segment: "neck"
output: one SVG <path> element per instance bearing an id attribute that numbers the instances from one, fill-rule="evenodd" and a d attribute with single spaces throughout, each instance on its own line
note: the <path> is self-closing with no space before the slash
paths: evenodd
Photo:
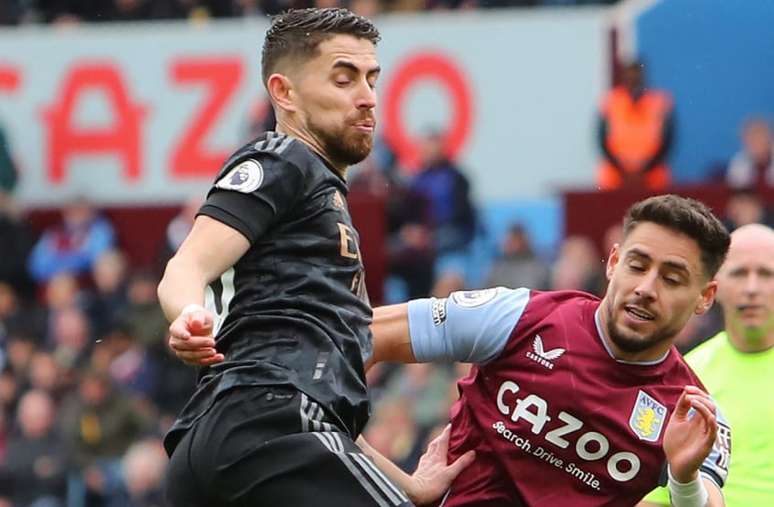
<path id="1" fill-rule="evenodd" d="M 276 129 L 276 131 L 298 139 L 308 146 L 321 157 L 344 179 L 346 175 L 347 166 L 333 161 L 323 148 L 323 142 L 307 128 L 302 126 L 294 125 L 290 122 L 278 119 Z"/>
<path id="2" fill-rule="evenodd" d="M 644 363 L 656 361 L 661 359 L 666 355 L 672 344 L 672 340 L 664 340 L 643 351 L 633 352 L 626 351 L 620 348 L 609 336 L 609 303 L 606 297 L 601 303 L 598 310 L 599 320 L 599 330 L 601 337 L 608 349 L 617 360 L 621 361 L 639 363 Z"/>
<path id="3" fill-rule="evenodd" d="M 774 347 L 774 328 L 769 329 L 755 328 L 748 328 L 740 323 L 727 325 L 726 329 L 731 345 L 740 352 L 745 353 L 750 353 L 763 352 Z"/>

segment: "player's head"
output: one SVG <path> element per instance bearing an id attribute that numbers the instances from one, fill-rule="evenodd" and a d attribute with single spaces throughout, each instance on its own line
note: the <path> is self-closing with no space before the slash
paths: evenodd
<path id="1" fill-rule="evenodd" d="M 605 322 L 610 339 L 623 352 L 634 354 L 665 351 L 671 343 L 670 339 L 680 332 L 692 315 L 706 313 L 713 301 L 717 285 L 713 278 L 725 257 L 730 240 L 727 230 L 705 205 L 695 200 L 672 195 L 664 195 L 646 199 L 635 204 L 628 210 L 624 220 L 622 242 L 613 246 L 607 266 L 608 288 L 604 304 Z"/>
<path id="2" fill-rule="evenodd" d="M 744 122 L 741 135 L 743 143 L 748 154 L 755 160 L 765 160 L 771 155 L 773 140 L 771 129 L 767 121 L 762 118 L 751 118 Z"/>
<path id="3" fill-rule="evenodd" d="M 774 329 L 774 230 L 764 225 L 750 224 L 735 230 L 731 236 L 731 245 L 727 257 L 718 274 L 718 300 L 723 310 L 726 327 L 735 339 L 744 340 L 746 348 L 756 348 L 768 339 Z"/>
<path id="4" fill-rule="evenodd" d="M 299 135 L 322 153 L 331 162 L 339 166 L 347 166 L 362 161 L 371 150 L 375 125 L 376 94 L 374 87 L 380 71 L 375 52 L 375 46 L 379 39 L 379 32 L 370 21 L 343 8 L 310 9 L 290 10 L 274 18 L 263 45 L 262 77 L 276 111 L 278 124 L 285 130 Z"/>

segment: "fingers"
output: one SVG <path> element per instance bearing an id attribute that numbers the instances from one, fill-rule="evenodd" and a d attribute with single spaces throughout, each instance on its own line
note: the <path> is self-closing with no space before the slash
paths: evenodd
<path id="1" fill-rule="evenodd" d="M 709 400 L 702 397 L 696 397 L 690 396 L 688 397 L 692 407 L 702 419 L 707 438 L 710 442 L 714 442 L 717 428 L 714 403 Z"/>
<path id="2" fill-rule="evenodd" d="M 188 328 L 184 319 L 176 318 L 172 323 L 169 328 L 170 336 L 182 340 L 186 340 L 191 337 L 191 333 L 189 332 Z"/>
<path id="3" fill-rule="evenodd" d="M 677 401 L 673 415 L 673 417 L 679 420 L 685 420 L 691 407 L 690 403 L 688 400 L 687 395 L 684 389 Z"/>
<path id="4" fill-rule="evenodd" d="M 451 425 L 447 424 L 442 432 L 431 442 L 435 444 L 441 454 L 446 455 L 448 451 L 449 442 L 450 436 Z"/>
<path id="5" fill-rule="evenodd" d="M 176 352 L 181 351 L 195 351 L 200 349 L 213 348 L 215 347 L 215 340 L 210 336 L 192 336 L 187 339 L 182 339 L 172 336 L 171 335 L 169 342 L 170 347 Z"/>
<path id="6" fill-rule="evenodd" d="M 475 451 L 471 450 L 464 454 L 450 465 L 449 464 L 448 469 L 452 479 L 456 477 L 463 470 L 468 466 L 474 462 L 475 458 Z"/>
<path id="7" fill-rule="evenodd" d="M 224 355 L 219 353 L 213 348 L 209 348 L 196 351 L 188 351 L 176 352 L 176 356 L 188 364 L 199 366 L 207 366 L 221 362 L 224 360 Z"/>
<path id="8" fill-rule="evenodd" d="M 187 326 L 191 333 L 198 335 L 203 335 L 210 334 L 212 331 L 214 319 L 211 313 L 206 311 L 196 311 L 187 314 L 184 316 Z"/>
<path id="9" fill-rule="evenodd" d="M 683 420 L 687 419 L 689 410 L 692 406 L 691 400 L 700 399 L 705 399 L 711 402 L 709 395 L 696 386 L 689 385 L 684 387 L 675 407 L 674 416 Z"/>

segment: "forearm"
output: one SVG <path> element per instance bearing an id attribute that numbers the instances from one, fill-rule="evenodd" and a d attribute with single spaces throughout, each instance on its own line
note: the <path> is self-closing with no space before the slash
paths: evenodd
<path id="1" fill-rule="evenodd" d="M 186 306 L 192 304 L 203 305 L 205 288 L 208 282 L 202 272 L 192 263 L 188 263 L 176 256 L 168 262 L 162 279 L 158 287 L 158 295 L 161 307 L 165 315 L 170 322 L 177 318 Z"/>
<path id="2" fill-rule="evenodd" d="M 670 477 L 668 486 L 671 502 L 672 507 L 725 507 L 722 493 L 714 481 L 700 475 L 689 483 L 675 483 L 673 478 Z"/>
<path id="3" fill-rule="evenodd" d="M 709 496 L 709 500 L 706 507 L 725 507 L 725 504 L 721 490 L 718 487 L 716 483 L 709 479 L 702 477 L 702 480 L 708 492 Z"/>

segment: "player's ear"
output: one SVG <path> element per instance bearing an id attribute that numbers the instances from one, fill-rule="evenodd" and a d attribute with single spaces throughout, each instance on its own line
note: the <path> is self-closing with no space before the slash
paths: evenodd
<path id="1" fill-rule="evenodd" d="M 612 246 L 607 262 L 606 267 L 606 276 L 609 281 L 612 278 L 615 267 L 619 261 L 620 255 L 620 244 L 616 243 Z"/>
<path id="2" fill-rule="evenodd" d="M 296 94 L 291 80 L 286 75 L 278 73 L 271 74 L 266 83 L 266 87 L 273 103 L 281 109 L 291 112 L 296 111 Z"/>
<path id="3" fill-rule="evenodd" d="M 701 315 L 707 312 L 711 307 L 714 302 L 717 291 L 717 281 L 711 280 L 702 291 L 696 304 L 695 314 Z"/>

